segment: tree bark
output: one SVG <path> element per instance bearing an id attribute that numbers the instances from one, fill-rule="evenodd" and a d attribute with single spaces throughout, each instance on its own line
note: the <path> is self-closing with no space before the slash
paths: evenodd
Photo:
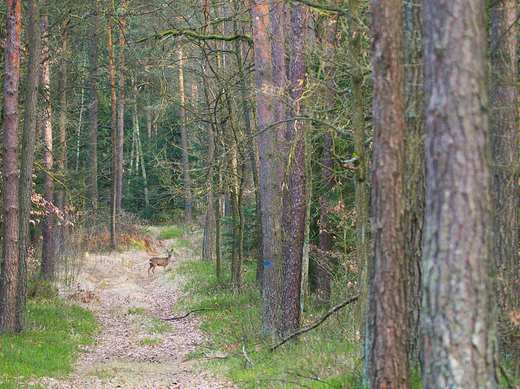
<path id="1" fill-rule="evenodd" d="M 260 193 L 262 200 L 262 224 L 264 271 L 261 332 L 274 338 L 280 328 L 280 318 L 282 286 L 281 208 L 281 185 L 279 177 L 281 155 L 278 149 L 278 133 L 280 129 L 270 124 L 275 122 L 275 90 L 273 68 L 273 51 L 271 37 L 271 19 L 276 19 L 277 15 L 272 15 L 270 11 L 270 1 L 259 1 L 253 5 L 253 30 L 256 85 L 257 116 L 258 130 L 259 174 Z"/>
<path id="2" fill-rule="evenodd" d="M 419 361 L 420 331 L 420 317 L 422 301 L 421 267 L 423 236 L 424 212 L 424 184 L 425 178 L 424 149 L 423 96 L 424 82 L 423 69 L 422 26 L 422 13 L 421 0 L 412 0 L 405 8 L 405 74 L 407 139 L 406 160 L 407 178 L 406 182 L 407 206 L 405 215 L 406 249 L 405 253 L 409 276 L 409 283 L 407 287 L 407 300 L 409 316 L 410 340 L 410 360 Z"/>
<path id="3" fill-rule="evenodd" d="M 369 313 L 370 317 L 369 328 L 370 349 L 368 355 L 371 367 L 371 388 L 410 388 L 407 356 L 408 336 L 406 293 L 407 272 L 404 254 L 405 248 L 405 238 L 403 228 L 405 205 L 405 140 L 406 130 L 404 110 L 404 68 L 403 3 L 398 0 L 371 0 L 372 24 L 373 107 L 374 137 L 372 175 L 372 214 L 373 266 L 370 283 Z"/>
<path id="4" fill-rule="evenodd" d="M 301 292 L 302 263 L 306 208 L 306 126 L 305 121 L 299 120 L 287 122 L 287 131 L 286 140 L 290 149 L 289 154 L 287 185 L 287 191 L 284 195 L 283 216 L 284 237 L 283 241 L 284 273 L 284 282 L 282 312 L 282 335 L 284 336 L 300 328 L 301 306 L 300 300 Z M 308 30 L 308 15 L 306 6 L 294 5 L 291 7 L 290 20 L 291 29 L 290 46 L 289 81 L 290 89 L 290 117 L 295 117 L 305 114 L 305 102 L 304 93 L 306 85 L 306 41 Z"/>
<path id="5" fill-rule="evenodd" d="M 437 0 L 424 0 L 423 7 L 425 62 L 425 108 L 426 194 L 423 272 L 424 287 L 422 323 L 425 334 L 423 388 L 499 388 L 495 373 L 496 364 L 495 313 L 494 291 L 490 275 L 493 265 L 491 245 L 492 239 L 492 215 L 489 131 L 488 71 L 485 1 L 455 0 L 448 2 Z"/>
<path id="6" fill-rule="evenodd" d="M 40 27 L 40 21 L 38 0 L 29 0 L 27 5 L 28 21 L 28 35 L 32 37 L 29 41 L 29 53 L 27 69 L 27 87 L 25 105 L 23 134 L 21 152 L 19 188 L 19 205 L 20 209 L 19 224 L 19 262 L 16 316 L 16 332 L 22 332 L 25 326 L 25 320 L 27 289 L 27 261 L 29 256 L 30 238 L 29 230 L 30 222 L 30 214 L 32 207 L 31 199 L 33 179 L 35 143 L 37 120 L 38 89 L 40 74 L 40 52 L 41 48 Z"/>
<path id="7" fill-rule="evenodd" d="M 21 0 L 7 0 L 6 17 L 5 65 L 4 72 L 3 117 L 3 156 L 2 160 L 3 206 L 3 240 L 2 261 L 0 277 L 0 333 L 16 331 L 16 316 L 19 268 L 19 248 L 18 244 L 19 232 L 18 141 L 19 112 L 18 106 L 19 75 L 21 40 Z"/>
<path id="8" fill-rule="evenodd" d="M 491 38 L 490 43 L 491 57 L 491 101 L 492 151 L 494 167 L 494 249 L 493 254 L 497 275 L 497 294 L 500 341 L 501 347 L 509 352 L 519 353 L 518 349 L 519 345 L 515 335 L 510 336 L 510 313 L 518 311 L 519 302 L 518 231 L 518 165 L 519 161 L 518 130 L 519 123 L 518 116 L 518 0 L 505 0 L 498 2 L 493 2 L 491 6 Z"/>

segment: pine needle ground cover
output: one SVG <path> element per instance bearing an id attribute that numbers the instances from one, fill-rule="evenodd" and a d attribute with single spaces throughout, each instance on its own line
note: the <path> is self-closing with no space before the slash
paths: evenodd
<path id="1" fill-rule="evenodd" d="M 0 388 L 39 387 L 29 384 L 39 377 L 61 377 L 72 371 L 72 365 L 83 346 L 92 344 L 99 325 L 92 313 L 63 300 L 54 299 L 37 299 L 29 300 L 27 306 L 27 324 L 23 333 L 15 335 L 0 335 Z"/>

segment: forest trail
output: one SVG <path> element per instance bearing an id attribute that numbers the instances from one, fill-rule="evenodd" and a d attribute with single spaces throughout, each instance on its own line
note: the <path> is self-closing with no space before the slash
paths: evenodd
<path id="1" fill-rule="evenodd" d="M 174 308 L 182 295 L 182 281 L 178 275 L 172 277 L 180 261 L 185 260 L 187 253 L 184 249 L 176 249 L 167 268 L 158 268 L 148 276 L 149 259 L 152 255 L 143 251 L 133 251 L 103 255 L 93 254 L 84 256 L 78 278 L 78 290 L 75 297 L 82 305 L 96 313 L 102 329 L 94 345 L 85 349 L 68 380 L 46 380 L 45 385 L 49 388 L 157 388 L 165 389 L 216 388 L 235 388 L 233 384 L 224 382 L 204 371 L 195 360 L 190 360 L 189 355 L 203 342 L 203 336 L 198 327 L 197 320 L 190 316 L 182 320 L 166 321 L 162 319 L 173 316 Z M 173 241 L 162 241 L 162 247 L 157 247 L 157 254 L 162 256 Z"/>

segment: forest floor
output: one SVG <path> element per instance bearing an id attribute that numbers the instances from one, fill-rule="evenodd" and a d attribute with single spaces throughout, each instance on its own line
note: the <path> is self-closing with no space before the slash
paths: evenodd
<path id="1" fill-rule="evenodd" d="M 94 345 L 85 349 L 77 361 L 73 372 L 64 380 L 44 379 L 41 383 L 48 388 L 173 388 L 177 389 L 200 388 L 236 388 L 233 384 L 218 378 L 205 370 L 197 360 L 189 357 L 204 340 L 196 319 L 191 316 L 180 320 L 163 320 L 175 316 L 181 316 L 184 312 L 176 312 L 175 306 L 182 296 L 182 278 L 177 274 L 172 277 L 178 265 L 189 253 L 183 249 L 176 249 L 167 268 L 158 267 L 148 278 L 149 257 L 154 256 L 144 251 L 130 251 L 122 253 L 84 255 L 77 280 L 77 290 L 72 297 L 86 308 L 94 312 L 100 321 L 101 329 Z M 162 257 L 174 241 L 162 241 L 155 250 Z"/>

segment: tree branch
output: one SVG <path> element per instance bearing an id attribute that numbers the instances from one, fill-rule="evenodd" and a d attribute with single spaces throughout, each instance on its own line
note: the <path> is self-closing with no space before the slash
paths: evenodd
<path id="1" fill-rule="evenodd" d="M 358 300 L 359 296 L 356 295 L 336 306 L 332 308 L 322 317 L 318 320 L 312 324 L 295 331 L 285 338 L 280 342 L 269 349 L 271 351 L 273 351 L 291 339 L 297 336 L 310 331 L 314 329 L 320 325 L 329 317 L 334 313 L 338 311 L 347 305 L 353 302 Z"/>
<path id="2" fill-rule="evenodd" d="M 177 31 L 171 30 L 158 34 L 152 37 L 156 39 L 161 39 L 167 36 L 176 37 L 181 36 L 185 36 L 201 40 L 211 40 L 228 41 L 241 40 L 253 45 L 253 38 L 247 35 L 233 35 L 229 36 L 215 35 L 214 34 L 208 35 L 199 34 L 190 30 L 179 30 Z M 151 39 L 151 37 L 146 37 L 135 42 L 140 43 Z"/>
<path id="3" fill-rule="evenodd" d="M 313 8 L 328 11 L 334 12 L 340 14 L 344 16 L 348 16 L 347 11 L 344 9 L 328 4 L 321 4 L 317 3 L 307 0 L 294 0 L 296 1 L 306 5 Z"/>
<path id="4" fill-rule="evenodd" d="M 182 316 L 166 318 L 162 318 L 162 320 L 168 321 L 179 320 L 187 317 L 192 313 L 209 310 L 214 310 L 218 308 L 203 308 L 199 309 L 193 310 L 189 312 Z"/>

